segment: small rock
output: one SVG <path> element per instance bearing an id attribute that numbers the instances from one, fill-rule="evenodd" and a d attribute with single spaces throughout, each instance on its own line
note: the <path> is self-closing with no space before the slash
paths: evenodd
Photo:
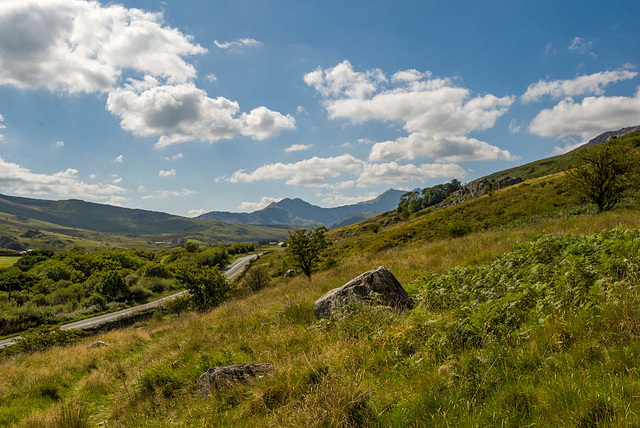
<path id="1" fill-rule="evenodd" d="M 107 343 L 102 341 L 97 341 L 95 342 L 89 346 L 87 347 L 90 349 L 106 346 L 111 346 Z"/>
<path id="2" fill-rule="evenodd" d="M 202 374 L 197 383 L 200 397 L 206 397 L 214 390 L 219 388 L 231 386 L 232 384 L 240 382 L 247 382 L 252 379 L 263 377 L 266 374 L 273 371 L 273 366 L 270 364 L 235 364 L 233 365 L 212 367 Z"/>
<path id="3" fill-rule="evenodd" d="M 294 275 L 294 271 L 290 269 L 285 272 L 284 277 L 287 278 L 292 277 Z"/>
<path id="4" fill-rule="evenodd" d="M 381 266 L 376 269 L 364 273 L 341 287 L 333 289 L 318 299 L 314 304 L 314 313 L 317 318 L 324 318 L 329 316 L 334 307 L 338 306 L 345 302 L 352 302 L 360 300 L 367 297 L 373 293 L 378 294 L 382 304 L 399 309 L 409 308 L 414 305 L 407 293 L 398 281 L 386 267 Z"/>

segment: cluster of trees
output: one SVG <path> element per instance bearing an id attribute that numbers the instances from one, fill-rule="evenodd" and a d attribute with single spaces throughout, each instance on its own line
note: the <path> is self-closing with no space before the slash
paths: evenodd
<path id="1" fill-rule="evenodd" d="M 66 321 L 84 315 L 146 301 L 176 289 L 185 288 L 190 290 L 190 301 L 195 308 L 202 309 L 216 305 L 225 297 L 229 289 L 229 285 L 220 269 L 229 261 L 229 250 L 223 247 L 203 248 L 187 243 L 185 247 L 155 251 L 133 249 L 121 251 L 111 250 L 87 252 L 78 247 L 57 253 L 50 250 L 31 251 L 21 256 L 12 267 L 0 270 L 0 336 L 43 324 Z M 249 252 L 254 244 L 236 244 L 231 251 Z"/>
<path id="2" fill-rule="evenodd" d="M 438 204 L 445 200 L 454 192 L 460 190 L 462 186 L 459 180 L 453 179 L 451 182 L 425 188 L 420 191 L 414 191 L 408 192 L 401 196 L 397 209 L 397 211 L 402 217 L 406 219 L 412 214 L 421 210 Z"/>

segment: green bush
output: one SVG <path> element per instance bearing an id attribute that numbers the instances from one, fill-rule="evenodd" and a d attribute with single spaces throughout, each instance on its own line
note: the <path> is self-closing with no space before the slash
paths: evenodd
<path id="1" fill-rule="evenodd" d="M 268 286 L 270 281 L 268 270 L 266 266 L 255 266 L 250 269 L 246 275 L 244 282 L 244 286 L 248 289 L 255 292 L 260 290 Z"/>

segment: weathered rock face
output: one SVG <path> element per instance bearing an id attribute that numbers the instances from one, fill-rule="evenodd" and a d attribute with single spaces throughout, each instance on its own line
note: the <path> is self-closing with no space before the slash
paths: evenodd
<path id="1" fill-rule="evenodd" d="M 324 318 L 329 316 L 334 307 L 338 306 L 346 302 L 352 302 L 360 300 L 369 296 L 373 293 L 377 293 L 382 304 L 396 308 L 401 309 L 412 307 L 413 303 L 407 293 L 390 271 L 383 266 L 381 266 L 376 269 L 364 273 L 341 287 L 331 290 L 316 301 L 314 305 L 314 313 L 317 318 Z"/>
<path id="2" fill-rule="evenodd" d="M 247 382 L 253 379 L 262 377 L 266 374 L 273 371 L 273 366 L 270 364 L 235 364 L 233 365 L 212 367 L 202 374 L 197 382 L 199 395 L 202 397 L 208 396 L 212 391 L 219 388 L 226 387 L 239 382 Z"/>

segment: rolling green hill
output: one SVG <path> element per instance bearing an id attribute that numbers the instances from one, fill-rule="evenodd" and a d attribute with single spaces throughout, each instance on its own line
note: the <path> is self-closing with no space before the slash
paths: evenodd
<path id="1" fill-rule="evenodd" d="M 153 246 L 155 242 L 166 242 L 189 238 L 209 243 L 270 240 L 282 239 L 287 236 L 286 229 L 281 228 L 234 224 L 193 219 L 152 211 L 124 208 L 75 200 L 53 201 L 0 195 L 0 236 L 8 237 L 22 244 L 36 248 L 60 248 L 69 245 L 80 245 L 92 247 L 118 246 L 122 247 L 141 246 Z"/>

